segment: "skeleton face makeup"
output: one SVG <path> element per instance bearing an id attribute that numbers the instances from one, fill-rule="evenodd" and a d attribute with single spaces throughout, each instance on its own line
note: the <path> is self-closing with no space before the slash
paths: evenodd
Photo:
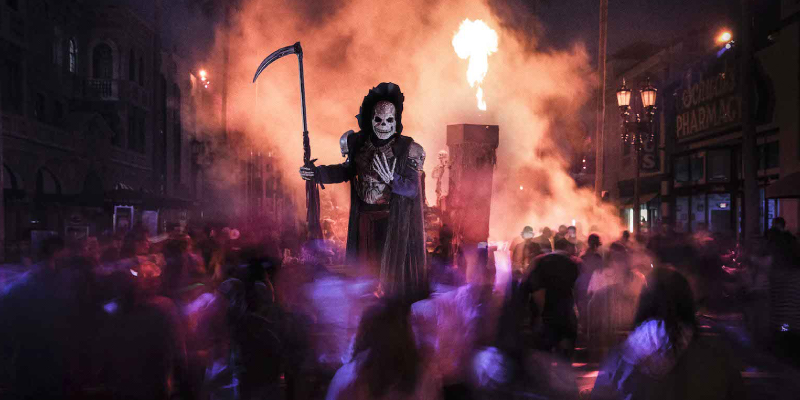
<path id="1" fill-rule="evenodd" d="M 379 101 L 374 108 L 374 116 L 372 122 L 374 132 L 379 139 L 384 140 L 389 138 L 396 133 L 395 105 L 390 102 L 386 101 Z"/>

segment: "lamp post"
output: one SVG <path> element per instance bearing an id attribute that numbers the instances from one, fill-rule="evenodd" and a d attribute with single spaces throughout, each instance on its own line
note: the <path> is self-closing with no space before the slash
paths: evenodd
<path id="1" fill-rule="evenodd" d="M 640 90 L 640 95 L 642 103 L 644 118 L 637 113 L 634 121 L 630 121 L 630 104 L 632 91 L 626 85 L 624 77 L 622 85 L 616 92 L 622 122 L 622 129 L 621 138 L 623 145 L 630 145 L 634 147 L 636 161 L 635 166 L 634 195 L 633 201 L 634 233 L 635 237 L 639 237 L 641 220 L 640 203 L 640 174 L 642 146 L 646 143 L 650 143 L 654 140 L 653 127 L 656 105 L 657 89 L 650 84 L 648 77 L 645 84 Z"/>

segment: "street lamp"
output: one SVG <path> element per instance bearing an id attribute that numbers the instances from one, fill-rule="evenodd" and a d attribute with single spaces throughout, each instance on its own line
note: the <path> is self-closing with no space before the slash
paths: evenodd
<path id="1" fill-rule="evenodd" d="M 651 85 L 649 78 L 646 79 L 646 83 L 640 90 L 644 119 L 637 113 L 635 121 L 630 121 L 630 104 L 632 91 L 626 85 L 624 77 L 622 86 L 617 90 L 616 94 L 622 120 L 622 128 L 621 138 L 624 145 L 633 145 L 636 157 L 633 208 L 635 225 L 634 226 L 634 233 L 637 237 L 640 232 L 641 215 L 640 206 L 640 181 L 641 153 L 644 143 L 653 143 L 654 137 L 653 125 L 656 107 L 657 89 Z"/>

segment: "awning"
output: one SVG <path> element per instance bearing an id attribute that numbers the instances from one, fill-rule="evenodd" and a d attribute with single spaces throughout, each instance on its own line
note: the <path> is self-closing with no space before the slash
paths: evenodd
<path id="1" fill-rule="evenodd" d="M 640 194 L 640 204 L 645 204 L 652 200 L 660 194 L 657 192 L 648 193 Z M 633 207 L 633 197 L 625 198 L 621 199 L 620 204 L 625 207 Z"/>
<path id="2" fill-rule="evenodd" d="M 800 198 L 800 172 L 796 172 L 781 178 L 767 187 L 765 191 L 766 198 Z"/>

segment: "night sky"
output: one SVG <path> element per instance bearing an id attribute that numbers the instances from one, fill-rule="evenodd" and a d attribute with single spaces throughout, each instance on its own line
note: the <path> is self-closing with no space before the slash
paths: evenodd
<path id="1" fill-rule="evenodd" d="M 694 28 L 710 28 L 714 31 L 735 27 L 735 17 L 738 12 L 740 1 L 734 0 L 609 0 L 608 47 L 609 55 L 626 46 L 637 41 L 646 41 L 654 43 L 667 43 L 680 36 L 681 32 Z M 513 21 L 509 20 L 510 24 L 518 24 L 522 21 L 530 20 L 529 15 L 538 16 L 538 24 L 534 29 L 531 24 L 519 27 L 522 31 L 536 29 L 538 40 L 536 47 L 540 49 L 554 48 L 563 49 L 582 43 L 590 54 L 592 64 L 596 65 L 598 38 L 599 0 L 491 0 L 497 8 L 503 8 Z M 168 48 L 176 45 L 180 54 L 195 60 L 201 60 L 213 40 L 213 23 L 192 4 L 208 0 L 164 0 L 165 15 L 162 21 Z M 146 19 L 152 21 L 154 0 L 114 0 L 120 3 L 129 5 Z M 304 0 L 318 4 L 330 5 L 337 0 Z M 294 0 L 300 4 L 303 0 Z"/>

